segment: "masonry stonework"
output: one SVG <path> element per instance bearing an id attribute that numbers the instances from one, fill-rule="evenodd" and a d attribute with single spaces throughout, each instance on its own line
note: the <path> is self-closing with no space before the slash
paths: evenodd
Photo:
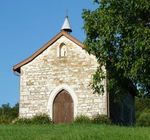
<path id="1" fill-rule="evenodd" d="M 59 39 L 50 46 L 43 52 L 33 60 L 27 64 L 21 67 L 20 92 L 20 117 L 24 117 L 28 118 L 33 116 L 37 114 L 44 113 L 49 114 L 52 118 L 52 108 L 48 103 L 50 99 L 52 93 L 55 89 L 61 85 L 67 86 L 74 92 L 77 99 L 77 104 L 75 107 L 76 112 L 74 115 L 74 117 L 81 115 L 86 115 L 90 117 L 97 114 L 107 114 L 107 100 L 106 89 L 105 87 L 105 92 L 103 95 L 93 94 L 90 84 L 92 81 L 92 76 L 96 70 L 98 65 L 96 59 L 93 55 L 89 55 L 85 50 L 66 37 L 62 35 Z M 62 43 L 66 46 L 66 52 L 65 56 L 61 57 L 59 55 L 60 50 L 59 50 Z M 106 86 L 106 82 L 104 79 L 104 85 Z M 63 89 L 63 86 L 60 87 Z"/>

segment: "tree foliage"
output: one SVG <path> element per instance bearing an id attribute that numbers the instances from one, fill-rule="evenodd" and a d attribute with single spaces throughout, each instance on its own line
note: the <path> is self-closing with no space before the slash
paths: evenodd
<path id="1" fill-rule="evenodd" d="M 0 108 L 0 124 L 3 123 L 11 123 L 13 119 L 17 118 L 19 114 L 19 103 L 15 104 L 15 106 L 11 107 L 9 103 L 7 104 L 3 104 Z"/>
<path id="2" fill-rule="evenodd" d="M 90 53 L 95 55 L 100 65 L 94 77 L 93 84 L 92 83 L 93 88 L 100 91 L 102 88 L 100 83 L 102 78 L 99 77 L 104 77 L 101 67 L 103 64 L 106 68 L 107 72 L 107 77 L 109 81 L 108 87 L 110 91 L 115 93 L 119 94 L 125 91 L 129 92 L 133 94 L 139 93 L 146 94 L 150 94 L 150 1 L 148 0 L 93 0 L 98 5 L 97 9 L 91 11 L 87 9 L 83 11 L 84 27 L 87 36 L 85 42 L 86 50 Z"/>

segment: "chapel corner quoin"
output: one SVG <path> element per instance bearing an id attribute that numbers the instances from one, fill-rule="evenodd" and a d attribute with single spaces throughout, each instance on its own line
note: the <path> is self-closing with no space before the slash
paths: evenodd
<path id="1" fill-rule="evenodd" d="M 97 114 L 101 114 L 108 115 L 108 102 L 106 88 L 106 78 L 103 82 L 105 91 L 103 95 L 93 94 L 93 91 L 90 86 L 89 86 L 92 80 L 92 76 L 95 72 L 98 66 L 97 60 L 93 55 L 89 55 L 84 49 L 84 45 L 70 34 L 72 30 L 69 23 L 68 17 L 66 17 L 63 25 L 60 32 L 54 37 L 46 44 L 38 50 L 31 56 L 13 67 L 14 71 L 20 74 L 20 97 L 19 116 L 25 118 L 29 118 L 34 116 L 38 114 L 44 113 L 48 114 L 55 123 L 60 123 L 69 122 L 73 121 L 76 116 L 85 115 L 91 117 Z"/>

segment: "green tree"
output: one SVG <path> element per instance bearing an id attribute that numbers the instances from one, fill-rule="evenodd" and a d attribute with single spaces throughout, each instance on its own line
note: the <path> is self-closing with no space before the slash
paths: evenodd
<path id="1" fill-rule="evenodd" d="M 150 95 L 150 1 L 148 0 L 94 0 L 98 7 L 94 11 L 87 10 L 87 9 L 83 11 L 84 28 L 86 35 L 85 45 L 88 52 L 95 55 L 99 63 L 99 67 L 97 71 L 93 77 L 93 81 L 92 86 L 95 92 L 101 93 L 103 87 L 100 83 L 106 75 L 105 74 L 102 69 L 103 64 L 106 67 L 108 83 L 108 87 L 109 91 L 118 95 L 121 95 L 124 91 L 129 93 L 136 94 L 142 93 L 142 95 Z"/>
<path id="2" fill-rule="evenodd" d="M 19 113 L 19 103 L 15 104 L 15 106 L 11 107 L 9 103 L 5 104 L 3 104 L 0 108 L 0 125 L 2 123 L 6 123 L 7 124 L 13 122 L 11 121 L 18 117 Z"/>

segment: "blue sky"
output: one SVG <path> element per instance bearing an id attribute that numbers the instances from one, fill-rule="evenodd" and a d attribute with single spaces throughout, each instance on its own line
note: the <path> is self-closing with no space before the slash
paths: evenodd
<path id="1" fill-rule="evenodd" d="M 14 74 L 12 70 L 13 65 L 18 63 L 28 57 L 48 41 L 59 32 L 64 20 L 66 14 L 66 10 L 68 10 L 68 13 L 71 24 L 72 30 L 73 30 L 72 35 L 77 38 L 81 41 L 84 41 L 85 37 L 84 30 L 81 28 L 83 27 L 82 12 L 83 9 L 93 9 L 97 6 L 94 5 L 92 0 L 0 0 L 0 59 L 0 105 L 5 103 L 9 103 L 13 105 L 19 101 L 19 77 Z"/>

